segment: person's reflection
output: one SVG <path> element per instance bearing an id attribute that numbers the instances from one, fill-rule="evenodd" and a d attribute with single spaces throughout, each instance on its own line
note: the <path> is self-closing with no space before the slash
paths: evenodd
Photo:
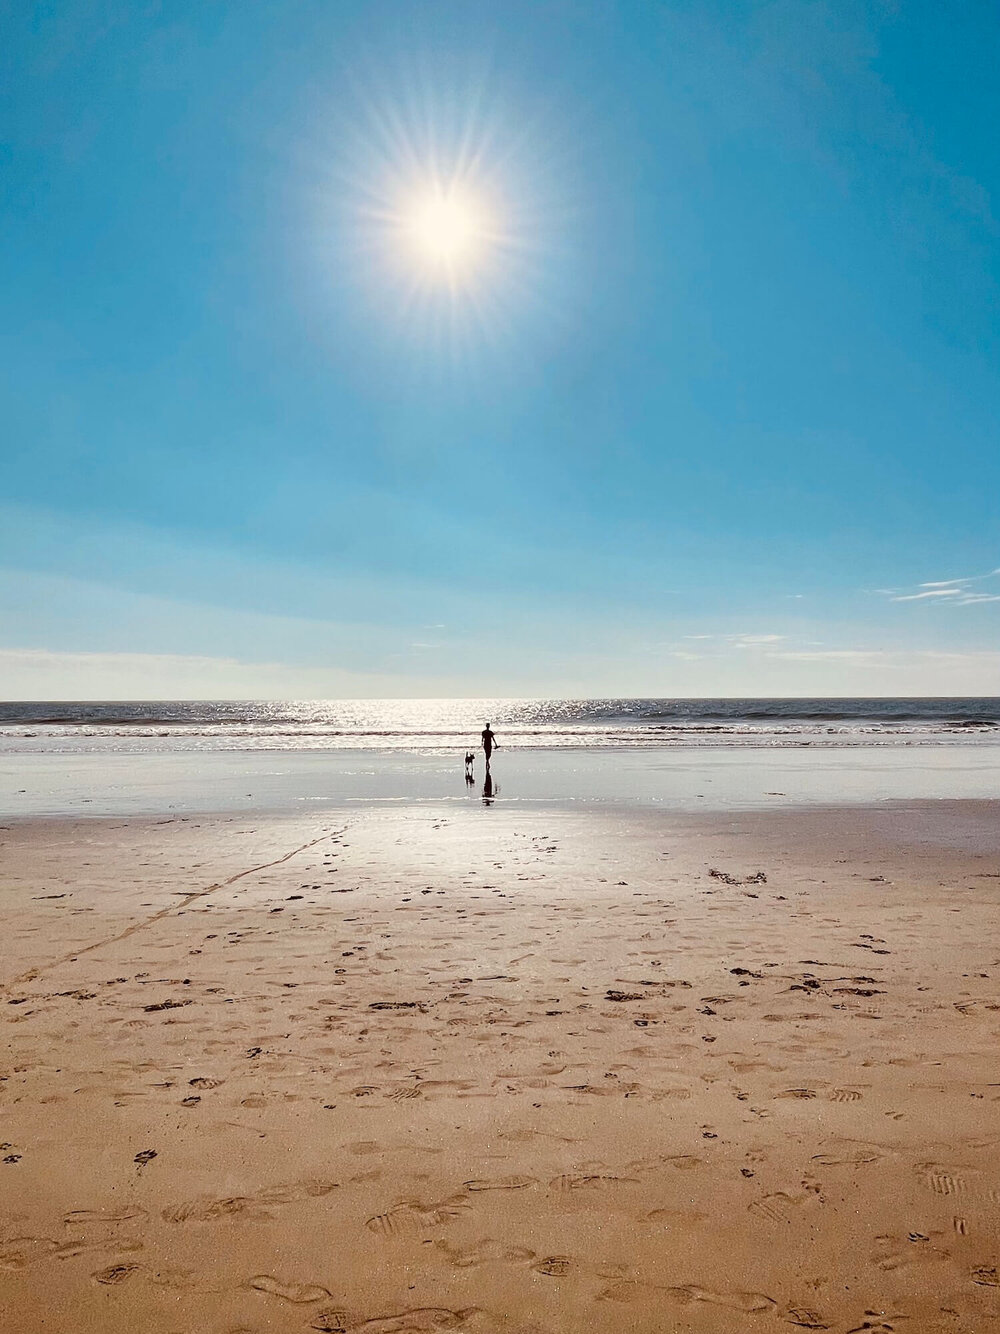
<path id="1" fill-rule="evenodd" d="M 499 788 L 494 786 L 492 775 L 489 766 L 487 766 L 485 776 L 482 794 L 482 800 L 484 805 L 488 806 L 493 804 L 495 794 L 499 792 Z"/>

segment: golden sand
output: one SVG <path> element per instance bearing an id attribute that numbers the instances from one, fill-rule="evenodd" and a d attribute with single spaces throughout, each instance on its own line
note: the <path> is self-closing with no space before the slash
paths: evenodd
<path id="1" fill-rule="evenodd" d="M 981 1331 L 1000 1323 L 1000 984 L 1000 862 L 995 805 L 683 818 L 495 810 L 366 812 L 305 819 L 197 817 L 160 821 L 35 822 L 2 831 L 3 1052 L 0 1074 L 0 1326 L 13 1334 L 239 1334 L 355 1330 L 373 1334 L 620 1331 Z"/>

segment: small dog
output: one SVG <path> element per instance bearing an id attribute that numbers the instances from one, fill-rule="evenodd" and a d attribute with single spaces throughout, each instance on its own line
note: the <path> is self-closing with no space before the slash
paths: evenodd
<path id="1" fill-rule="evenodd" d="M 473 781 L 473 777 L 474 753 L 467 751 L 465 755 L 465 776 L 468 781 Z"/>

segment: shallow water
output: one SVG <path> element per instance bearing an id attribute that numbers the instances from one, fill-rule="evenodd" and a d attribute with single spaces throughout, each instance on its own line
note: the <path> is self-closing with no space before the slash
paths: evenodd
<path id="1" fill-rule="evenodd" d="M 10 755 L 0 756 L 0 811 L 6 816 L 163 814 L 200 811 L 300 811 L 381 803 L 451 803 L 483 807 L 550 806 L 657 809 L 684 812 L 937 799 L 993 799 L 1000 796 L 1000 744 L 966 747 L 741 749 L 737 748 L 502 750 L 492 766 L 492 787 L 487 790 L 481 756 L 477 760 L 473 785 L 465 784 L 461 754 L 440 755 L 354 750 L 273 753 L 230 751 L 138 754 Z"/>

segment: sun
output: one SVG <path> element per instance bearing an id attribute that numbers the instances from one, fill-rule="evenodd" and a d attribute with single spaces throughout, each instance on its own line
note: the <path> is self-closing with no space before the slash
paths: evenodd
<path id="1" fill-rule="evenodd" d="M 493 88 L 489 69 L 424 66 L 423 58 L 407 53 L 396 69 L 359 72 L 349 80 L 356 122 L 340 114 L 317 118 L 329 136 L 330 171 L 318 181 L 317 254 L 341 293 L 360 292 L 385 331 L 404 334 L 411 350 L 443 364 L 445 351 L 456 362 L 491 345 L 497 347 L 530 312 L 560 319 L 571 239 L 566 225 L 576 216 L 565 197 L 564 129 L 550 125 L 548 102 L 537 106 L 533 95 Z"/>
<path id="2" fill-rule="evenodd" d="M 488 239 L 487 221 L 481 207 L 475 199 L 454 189 L 437 189 L 418 197 L 407 210 L 405 229 L 418 255 L 434 266 L 451 270 L 466 266 L 481 253 Z"/>

